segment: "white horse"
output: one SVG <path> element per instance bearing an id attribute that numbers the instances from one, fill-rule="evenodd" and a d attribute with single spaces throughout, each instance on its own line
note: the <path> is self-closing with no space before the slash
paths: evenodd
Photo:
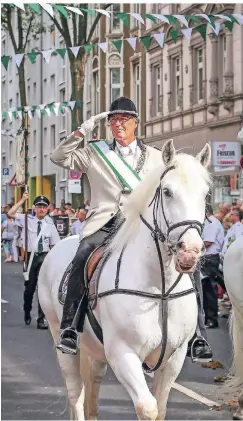
<path id="1" fill-rule="evenodd" d="M 84 332 L 80 334 L 80 356 L 65 355 L 57 351 L 58 360 L 65 377 L 72 417 L 79 419 L 96 419 L 98 410 L 98 397 L 100 384 L 108 362 L 120 383 L 125 387 L 134 404 L 138 419 L 149 420 L 164 419 L 169 393 L 173 384 L 180 372 L 186 356 L 188 342 L 195 332 L 197 319 L 197 303 L 190 276 L 202 253 L 203 245 L 200 234 L 205 215 L 205 198 L 210 188 L 210 177 L 206 168 L 210 161 L 211 151 L 208 143 L 196 157 L 185 154 L 176 154 L 172 140 L 166 143 L 162 150 L 161 166 L 146 176 L 130 196 L 124 211 L 127 219 L 109 247 L 111 253 L 104 265 L 101 273 L 98 292 L 103 296 L 98 299 L 94 314 L 102 329 L 103 335 L 103 344 L 97 339 L 86 316 L 84 327 Z M 58 301 L 58 288 L 65 270 L 74 257 L 78 244 L 78 237 L 69 237 L 56 245 L 47 256 L 42 266 L 39 277 L 39 299 L 49 324 L 54 341 L 58 340 L 62 308 Z M 149 367 L 160 366 L 154 375 L 152 392 L 148 389 L 142 365 L 143 361 Z M 105 295 L 106 291 L 114 290 L 117 271 L 117 263 L 123 249 L 123 253 L 120 268 L 118 289 L 116 293 Z M 165 294 L 175 284 L 170 298 L 175 298 L 168 301 Z M 151 235 L 151 229 L 155 231 L 157 235 Z M 182 277 L 180 282 L 175 283 L 178 277 Z"/>
<path id="2" fill-rule="evenodd" d="M 241 236 L 231 244 L 226 253 L 224 259 L 223 269 L 226 288 L 232 305 L 232 315 L 230 321 L 230 329 L 233 338 L 234 360 L 233 368 L 235 377 L 234 379 L 236 384 L 243 386 L 243 236 Z M 239 407 L 234 415 L 234 419 L 239 420 L 243 420 L 243 390 L 242 390 L 239 397 Z"/>

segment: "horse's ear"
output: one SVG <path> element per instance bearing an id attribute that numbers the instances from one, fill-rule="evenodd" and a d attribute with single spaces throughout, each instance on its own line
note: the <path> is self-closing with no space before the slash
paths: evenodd
<path id="1" fill-rule="evenodd" d="M 162 148 L 162 157 L 163 161 L 166 166 L 170 164 L 174 159 L 176 152 L 173 143 L 173 139 L 168 139 L 170 140 L 166 141 Z"/>
<path id="2" fill-rule="evenodd" d="M 196 158 L 201 164 L 202 165 L 206 168 L 208 167 L 211 161 L 211 148 L 209 144 L 207 142 L 206 144 L 202 150 L 196 157 Z"/>

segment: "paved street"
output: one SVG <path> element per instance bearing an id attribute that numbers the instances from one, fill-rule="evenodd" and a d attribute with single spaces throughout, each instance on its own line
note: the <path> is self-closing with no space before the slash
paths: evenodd
<path id="1" fill-rule="evenodd" d="M 2 420 L 61 420 L 68 419 L 67 405 L 62 377 L 57 363 L 50 331 L 40 331 L 36 329 L 35 317 L 37 316 L 36 309 L 32 312 L 32 322 L 31 326 L 25 326 L 23 319 L 22 303 L 23 281 L 21 264 L 2 264 L 2 415 Z M 130 399 L 109 370 L 102 384 L 99 405 L 99 419 L 137 419 Z M 191 419 L 206 420 L 231 419 L 231 414 L 225 409 L 218 411 L 200 402 L 177 390 L 173 390 L 170 395 L 167 414 L 167 419 Z M 182 372 L 177 382 L 181 385 L 215 402 L 220 402 L 221 392 L 221 387 L 216 385 L 213 380 L 214 376 L 224 374 L 226 370 L 219 369 L 214 370 L 195 365 L 187 359 Z M 230 343 L 227 331 L 226 319 L 220 319 L 221 328 L 209 332 L 209 339 L 214 351 L 215 358 L 220 360 L 226 366 L 230 364 Z"/>

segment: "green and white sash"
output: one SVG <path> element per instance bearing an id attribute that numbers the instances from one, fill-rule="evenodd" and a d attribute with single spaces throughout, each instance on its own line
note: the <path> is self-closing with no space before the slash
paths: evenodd
<path id="1" fill-rule="evenodd" d="M 141 180 L 139 176 L 125 160 L 115 152 L 109 148 L 109 146 L 106 141 L 100 141 L 98 142 L 92 142 L 91 144 L 94 149 L 103 159 L 124 187 L 128 188 L 131 192 L 135 188 L 136 188 L 140 181 Z"/>

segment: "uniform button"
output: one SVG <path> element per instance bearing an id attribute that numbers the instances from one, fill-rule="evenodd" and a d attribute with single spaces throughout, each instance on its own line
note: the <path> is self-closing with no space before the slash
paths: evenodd
<path id="1" fill-rule="evenodd" d="M 113 214 L 112 212 L 110 216 L 114 216 L 114 212 Z"/>
<path id="2" fill-rule="evenodd" d="M 123 203 L 121 201 L 120 206 L 123 206 Z"/>

